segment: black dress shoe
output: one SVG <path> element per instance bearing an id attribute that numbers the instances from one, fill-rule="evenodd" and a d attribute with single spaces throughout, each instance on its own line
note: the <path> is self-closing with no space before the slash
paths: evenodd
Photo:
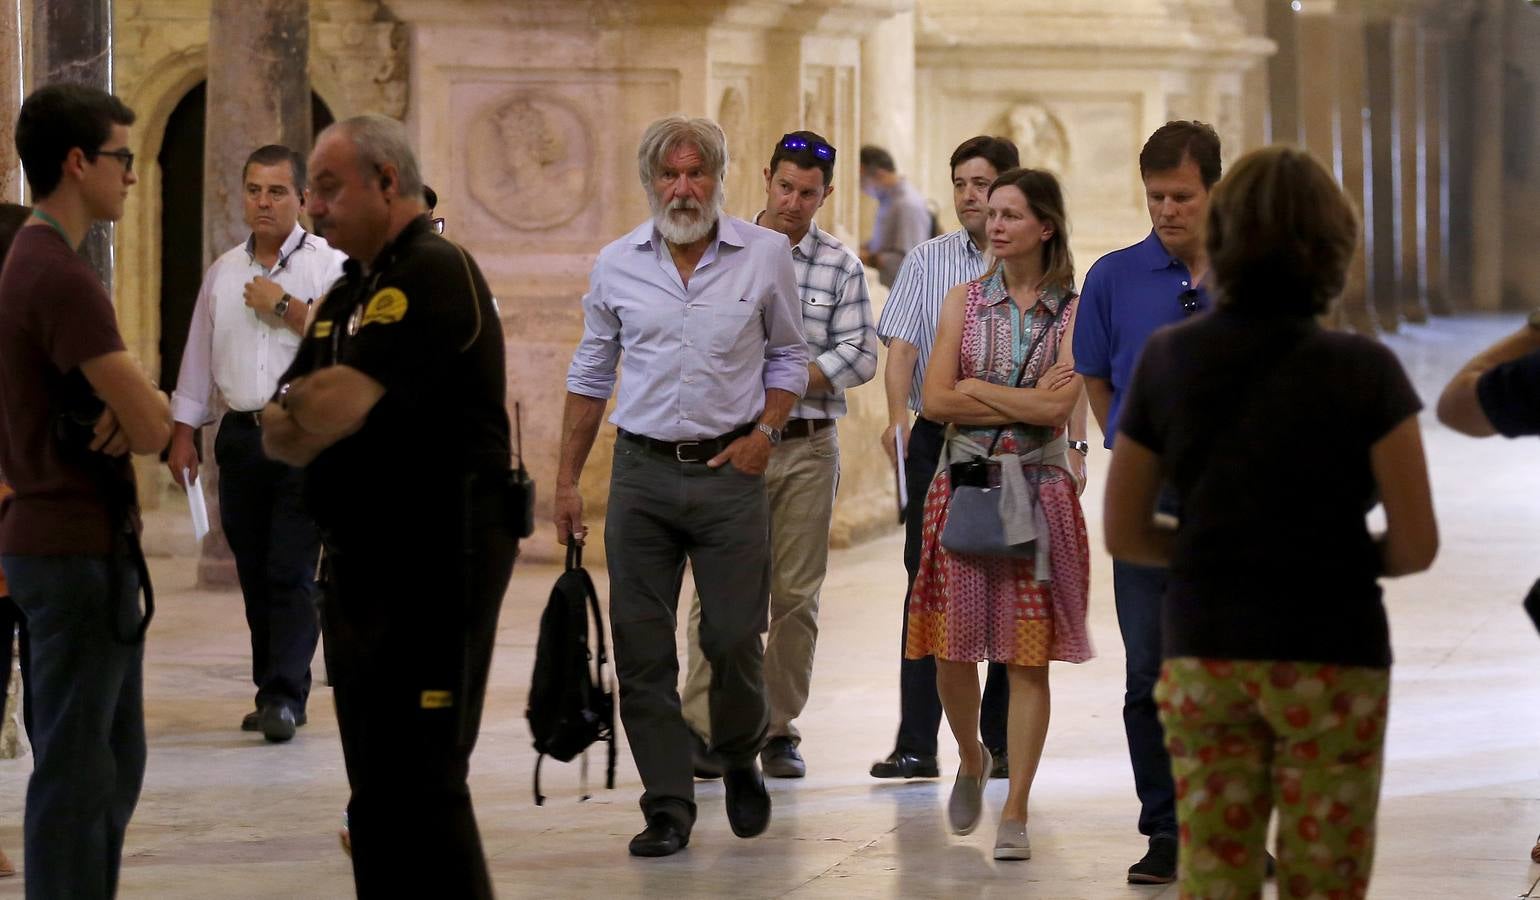
<path id="1" fill-rule="evenodd" d="M 777 778 L 803 778 L 806 773 L 806 765 L 798 750 L 796 745 L 790 737 L 772 737 L 760 754 L 764 774 Z"/>
<path id="2" fill-rule="evenodd" d="M 1173 882 L 1176 878 L 1178 851 L 1178 840 L 1175 835 L 1165 834 L 1157 834 L 1150 837 L 1146 855 L 1128 869 L 1128 882 L 1136 884 L 1165 884 Z"/>
<path id="3" fill-rule="evenodd" d="M 691 755 L 694 778 L 709 780 L 723 778 L 725 767 L 721 758 L 710 752 L 704 739 L 692 729 L 691 734 Z"/>
<path id="4" fill-rule="evenodd" d="M 676 853 L 688 845 L 689 836 L 673 819 L 666 815 L 656 815 L 651 819 L 647 828 L 632 838 L 628 848 L 631 855 L 641 857 L 664 857 Z"/>
<path id="5" fill-rule="evenodd" d="M 741 838 L 754 837 L 764 832 L 770 821 L 771 803 L 757 764 L 750 762 L 747 767 L 728 769 L 724 775 L 726 810 L 730 825 L 735 835 Z"/>
<path id="6" fill-rule="evenodd" d="M 886 759 L 873 763 L 870 769 L 870 775 L 875 778 L 885 779 L 898 778 L 932 778 L 939 777 L 939 769 L 935 755 L 924 756 L 908 752 L 895 750 Z"/>
<path id="7" fill-rule="evenodd" d="M 260 710 L 254 710 L 243 717 L 241 724 L 241 732 L 256 732 L 261 731 L 260 718 Z M 307 723 L 307 714 L 302 710 L 295 714 L 295 727 L 304 727 Z"/>
<path id="8" fill-rule="evenodd" d="M 1009 762 L 1006 749 L 993 750 L 992 748 L 991 753 L 993 763 L 989 777 L 991 779 L 1009 779 Z"/>
<path id="9" fill-rule="evenodd" d="M 276 743 L 285 742 L 293 738 L 297 726 L 295 714 L 288 706 L 275 702 L 264 707 L 259 716 L 260 729 L 267 741 Z"/>

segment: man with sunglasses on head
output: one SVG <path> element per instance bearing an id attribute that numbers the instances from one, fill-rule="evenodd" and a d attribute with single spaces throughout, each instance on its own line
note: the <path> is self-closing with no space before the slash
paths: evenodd
<path id="1" fill-rule="evenodd" d="M 760 755 L 764 773 L 777 778 L 802 778 L 807 769 L 798 748 L 801 738 L 794 724 L 808 698 L 813 667 L 820 591 L 827 569 L 829 534 L 840 463 L 835 422 L 848 411 L 844 392 L 872 380 L 877 368 L 878 340 L 873 323 L 863 265 L 840 241 L 817 226 L 813 218 L 831 194 L 836 151 L 822 136 L 806 130 L 785 134 L 777 144 L 765 169 L 766 205 L 753 222 L 787 236 L 801 298 L 802 325 L 809 351 L 808 386 L 783 428 L 781 442 L 772 452 L 764 478 L 769 497 L 771 562 L 770 623 L 764 657 L 764 681 L 770 709 L 768 740 Z M 708 697 L 711 671 L 695 640 L 701 611 L 698 592 L 692 603 L 688 676 L 683 693 L 683 714 L 697 736 L 710 735 Z"/>
<path id="2" fill-rule="evenodd" d="M 882 447 L 892 464 L 903 467 L 907 503 L 904 563 L 908 574 L 904 610 L 920 562 L 924 499 L 938 464 L 945 425 L 921 417 L 921 390 L 945 295 L 953 287 L 977 278 L 985 272 L 987 191 L 999 173 L 1020 165 L 1016 144 L 1005 138 L 980 135 L 962 142 L 948 159 L 954 193 L 954 208 L 962 228 L 919 244 L 904 260 L 879 320 L 877 333 L 890 349 L 884 371 L 884 388 L 890 424 L 882 435 Z M 900 723 L 890 756 L 871 764 L 870 775 L 876 778 L 938 777 L 937 736 L 942 717 L 933 657 L 912 660 L 902 657 L 907 633 L 900 632 Z M 1005 666 L 992 662 L 981 700 L 981 733 L 995 763 L 990 777 L 1005 778 L 1008 772 L 1006 725 L 1008 690 Z M 899 462 L 898 444 L 904 447 L 904 459 Z"/>
<path id="3" fill-rule="evenodd" d="M 243 716 L 241 730 L 261 733 L 270 742 L 287 742 L 306 721 L 312 662 L 319 635 L 314 577 L 321 538 L 312 517 L 303 509 L 303 470 L 267 458 L 261 447 L 260 412 L 294 358 L 313 302 L 341 277 L 344 255 L 298 224 L 306 186 L 306 165 L 302 155 L 282 145 L 266 145 L 252 152 L 242 167 L 243 216 L 251 234 L 215 260 L 205 275 L 196 300 L 172 400 L 173 434 L 167 461 L 174 482 L 193 490 L 201 459 L 195 445 L 196 429 L 213 422 L 215 387 L 228 408 L 220 420 L 213 448 L 219 467 L 220 521 L 234 557 L 250 633 L 255 709 Z"/>
<path id="4" fill-rule="evenodd" d="M 1221 141 L 1211 125 L 1192 121 L 1171 121 L 1154 131 L 1138 157 L 1153 231 L 1140 243 L 1102 256 L 1086 274 L 1074 334 L 1075 368 L 1085 378 L 1090 404 L 1110 449 L 1115 435 L 1120 405 L 1127 395 L 1136 362 L 1147 339 L 1157 329 L 1210 307 L 1204 284 L 1209 265 L 1202 232 L 1211 189 L 1221 175 Z M 1147 853 L 1127 871 L 1130 883 L 1168 883 L 1175 879 L 1178 843 L 1174 785 L 1170 760 L 1153 696 L 1162 660 L 1161 608 L 1167 581 L 1166 569 L 1113 561 L 1115 602 L 1126 655 L 1126 687 L 1123 716 L 1140 808 L 1138 828 L 1149 840 Z"/>
<path id="5" fill-rule="evenodd" d="M 14 139 L 35 202 L 31 222 L 17 233 L 0 277 L 0 465 L 15 493 L 0 506 L 0 557 L 14 602 L 26 618 L 31 642 L 28 676 L 33 710 L 28 732 L 36 755 L 26 800 L 24 877 L 27 897 L 95 900 L 115 896 L 125 830 L 137 804 L 146 761 L 142 670 L 146 613 L 138 609 L 144 563 L 138 548 L 137 494 L 128 454 L 159 454 L 171 434 L 167 402 L 125 348 L 108 293 L 77 249 L 94 223 L 121 219 L 128 191 L 136 182 L 128 139 L 135 114 L 117 98 L 95 88 L 65 84 L 40 88 L 22 103 Z"/>

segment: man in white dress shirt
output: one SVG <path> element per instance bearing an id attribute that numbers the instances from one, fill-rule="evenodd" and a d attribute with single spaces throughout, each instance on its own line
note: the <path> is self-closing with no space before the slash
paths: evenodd
<path id="1" fill-rule="evenodd" d="M 214 450 L 219 469 L 220 520 L 235 558 L 251 636 L 253 680 L 256 686 L 256 710 L 243 717 L 242 731 L 261 731 L 269 742 L 288 741 L 305 721 L 312 659 L 319 636 L 314 577 L 319 551 L 318 528 L 302 508 L 302 471 L 264 456 L 258 415 L 297 352 L 310 306 L 340 277 L 344 255 L 298 225 L 305 187 L 305 157 L 286 147 L 269 144 L 253 152 L 242 169 L 245 221 L 252 231 L 248 239 L 217 258 L 205 276 L 195 306 L 172 403 L 174 430 L 167 461 L 175 481 L 186 488 L 198 474 L 199 458 L 194 443 L 194 430 L 213 421 L 215 388 L 228 407 L 218 426 Z"/>

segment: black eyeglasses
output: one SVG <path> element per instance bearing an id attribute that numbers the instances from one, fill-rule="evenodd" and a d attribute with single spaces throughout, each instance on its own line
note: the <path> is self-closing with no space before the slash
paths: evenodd
<path id="1" fill-rule="evenodd" d="M 441 234 L 444 232 L 445 222 L 445 218 L 440 217 L 430 219 L 430 226 L 435 233 Z"/>
<path id="2" fill-rule="evenodd" d="M 119 148 L 118 150 L 110 151 L 99 150 L 92 151 L 87 155 L 94 161 L 99 156 L 107 156 L 115 158 L 122 163 L 126 172 L 132 172 L 135 154 L 126 148 Z"/>
<path id="3" fill-rule="evenodd" d="M 833 164 L 836 158 L 836 149 L 823 141 L 811 141 L 798 135 L 787 133 L 781 139 L 779 145 L 781 149 L 791 152 L 811 151 L 816 158 Z"/>
<path id="4" fill-rule="evenodd" d="M 1199 291 L 1195 288 L 1188 288 L 1179 294 L 1179 299 L 1183 309 L 1186 314 L 1190 315 L 1197 311 L 1199 307 Z"/>

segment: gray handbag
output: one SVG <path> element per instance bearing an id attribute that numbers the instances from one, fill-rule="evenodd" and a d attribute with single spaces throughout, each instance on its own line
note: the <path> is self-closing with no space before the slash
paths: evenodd
<path id="1" fill-rule="evenodd" d="M 1012 545 L 1007 542 L 1000 506 L 1003 489 L 991 483 L 991 474 L 998 472 L 999 464 L 991 459 L 1005 427 L 1001 425 L 995 433 L 985 454 L 948 466 L 952 492 L 948 504 L 946 522 L 939 537 L 940 545 L 954 554 L 1019 558 L 1036 558 L 1035 540 Z M 1019 388 L 1026 369 L 1044 338 L 1054 330 L 1067 302 L 1055 314 L 1053 319 L 1031 344 L 1012 386 Z"/>

